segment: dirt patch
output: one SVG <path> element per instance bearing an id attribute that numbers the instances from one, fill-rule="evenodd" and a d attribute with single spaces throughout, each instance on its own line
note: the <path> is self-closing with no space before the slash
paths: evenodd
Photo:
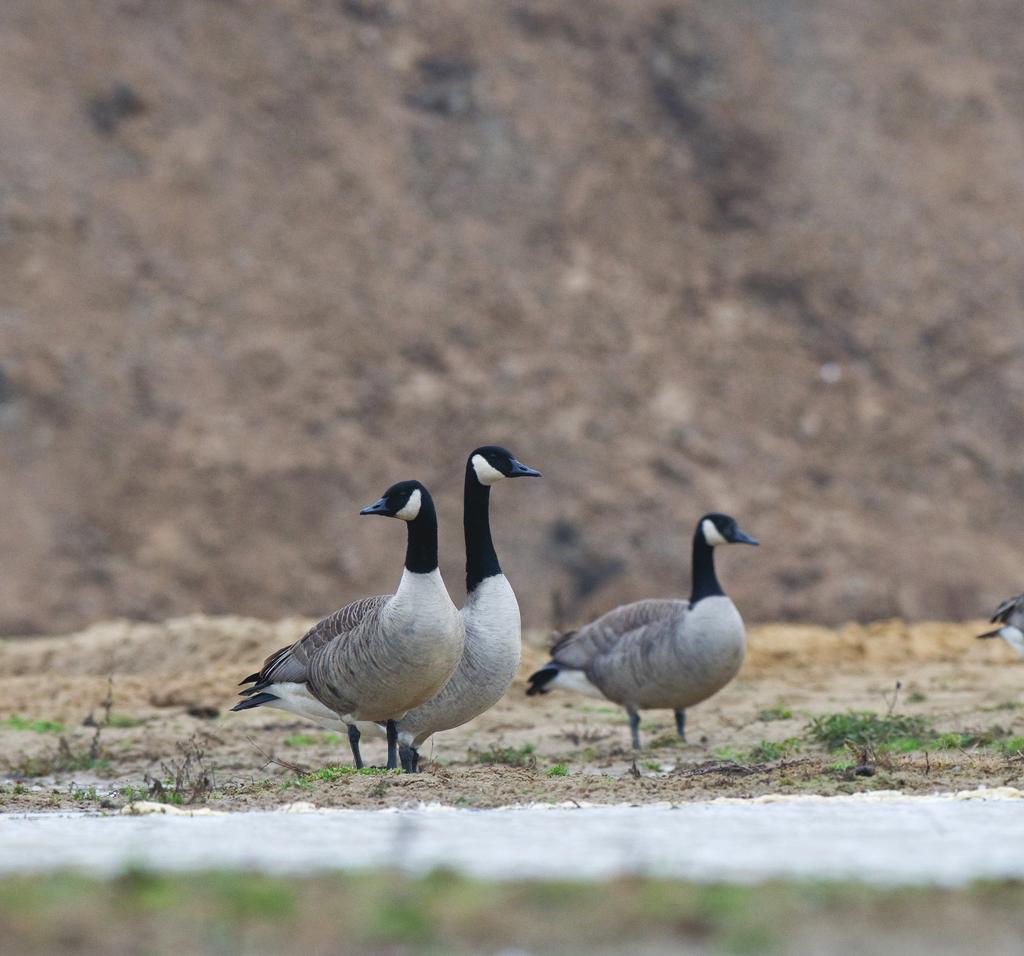
<path id="1" fill-rule="evenodd" d="M 1024 769 L 1013 738 L 1024 731 L 1019 695 L 1022 667 L 1001 642 L 975 642 L 971 626 L 893 621 L 838 629 L 773 625 L 752 629 L 748 659 L 736 682 L 689 714 L 689 742 L 677 738 L 670 712 L 643 714 L 643 753 L 629 750 L 625 714 L 612 705 L 567 694 L 526 699 L 524 677 L 545 659 L 540 635 L 532 635 L 520 676 L 507 696 L 491 711 L 462 728 L 435 737 L 424 749 L 425 772 L 415 776 L 351 771 L 347 740 L 268 709 L 229 715 L 235 685 L 264 655 L 301 632 L 307 622 L 297 619 L 271 623 L 242 618 L 193 616 L 157 625 L 113 621 L 64 637 L 7 641 L 0 645 L 0 743 L 7 780 L 2 796 L 6 809 L 57 807 L 114 808 L 155 789 L 163 799 L 204 802 L 224 808 L 268 807 L 303 799 L 327 806 L 390 806 L 429 802 L 482 807 L 536 801 L 647 802 L 754 796 L 774 792 L 827 794 L 891 788 L 920 792 L 1024 783 Z M 897 748 L 846 746 L 830 752 L 807 732 L 812 717 L 853 709 L 917 718 L 928 733 Z M 368 762 L 383 764 L 383 743 L 366 741 Z"/>
<path id="2" fill-rule="evenodd" d="M 393 583 L 401 546 L 355 513 L 395 480 L 418 476 L 438 494 L 445 576 L 459 580 L 461 470 L 465 454 L 482 441 L 502 441 L 545 474 L 544 483 L 494 494 L 499 548 L 530 626 L 545 627 L 554 589 L 573 620 L 643 594 L 675 594 L 684 578 L 691 518 L 666 520 L 673 508 L 730 510 L 766 545 L 760 555 L 729 556 L 727 585 L 744 612 L 764 621 L 979 615 L 1018 586 L 1024 517 L 1024 376 L 1020 314 L 1024 44 L 1017 4 L 903 2 L 828 0 L 812 4 L 740 2 L 393 2 L 5 0 L 0 7 L 3 152 L 0 156 L 0 541 L 0 634 L 49 633 L 116 615 L 157 621 L 190 611 L 315 614 Z"/>

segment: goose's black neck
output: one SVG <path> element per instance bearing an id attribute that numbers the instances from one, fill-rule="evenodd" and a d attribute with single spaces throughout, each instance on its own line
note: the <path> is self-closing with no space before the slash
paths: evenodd
<path id="1" fill-rule="evenodd" d="M 428 573 L 438 568 L 438 529 L 436 512 L 432 499 L 427 491 L 422 489 L 420 509 L 415 519 L 408 522 L 407 548 L 405 562 L 405 567 L 408 571 L 418 573 Z"/>
<path id="2" fill-rule="evenodd" d="M 706 542 L 699 525 L 694 535 L 692 553 L 692 588 L 690 600 L 692 606 L 704 598 L 712 596 L 722 596 L 724 592 L 716 576 L 714 564 L 714 548 Z"/>
<path id="3" fill-rule="evenodd" d="M 471 462 L 467 462 L 464 490 L 464 529 L 466 552 L 466 583 L 467 593 L 471 593 L 484 579 L 502 573 L 492 541 L 489 522 L 489 500 L 490 488 L 480 483 Z"/>

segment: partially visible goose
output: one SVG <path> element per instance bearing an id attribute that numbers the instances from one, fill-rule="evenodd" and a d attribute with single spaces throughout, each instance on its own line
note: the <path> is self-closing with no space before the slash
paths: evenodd
<path id="1" fill-rule="evenodd" d="M 467 599 L 461 612 L 466 634 L 463 656 L 453 675 L 439 694 L 406 714 L 398 723 L 400 757 L 404 770 L 414 772 L 418 769 L 419 748 L 434 733 L 461 726 L 491 708 L 507 691 L 518 670 L 521 658 L 521 631 L 519 607 L 514 593 L 499 564 L 491 537 L 489 518 L 489 489 L 503 479 L 525 476 L 540 477 L 539 472 L 521 463 L 506 448 L 491 445 L 476 448 L 467 458 L 464 486 L 464 523 Z"/>
<path id="2" fill-rule="evenodd" d="M 359 513 L 395 517 L 408 522 L 405 567 L 396 593 L 355 601 L 322 620 L 295 643 L 270 655 L 259 672 L 241 682 L 254 685 L 240 693 L 248 699 L 238 703 L 232 710 L 268 706 L 292 712 L 329 726 L 339 720 L 353 728 L 356 721 L 378 721 L 385 724 L 388 738 L 388 769 L 397 767 L 397 720 L 412 708 L 435 695 L 448 680 L 461 658 L 465 631 L 458 611 L 451 600 L 438 569 L 437 518 L 431 495 L 420 482 L 404 481 L 390 487 L 379 500 Z"/>
<path id="3" fill-rule="evenodd" d="M 1020 655 L 1024 657 L 1024 592 L 1008 599 L 999 605 L 991 619 L 992 623 L 1001 623 L 1000 627 L 976 636 L 980 639 L 1000 637 Z"/>
<path id="4" fill-rule="evenodd" d="M 685 709 L 710 697 L 735 677 L 745 656 L 746 640 L 743 620 L 715 577 L 714 547 L 730 543 L 759 544 L 741 530 L 732 516 L 712 512 L 699 519 L 693 538 L 692 592 L 689 600 L 645 600 L 618 607 L 589 624 L 562 636 L 552 649 L 552 660 L 529 678 L 528 696 L 564 688 L 607 699 L 625 707 L 629 718 L 633 748 L 640 749 L 639 710 L 673 708 L 680 737 L 685 735 Z"/>

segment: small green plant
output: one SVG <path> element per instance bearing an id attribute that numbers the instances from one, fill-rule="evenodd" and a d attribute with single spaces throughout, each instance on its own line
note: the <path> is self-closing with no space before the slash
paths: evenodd
<path id="1" fill-rule="evenodd" d="M 878 746 L 879 753 L 911 753 L 925 750 L 929 748 L 929 741 L 916 737 L 898 737 Z M 947 748 L 955 748 L 961 745 L 952 740 L 960 740 L 960 735 L 954 734 L 944 735 L 951 741 L 945 745 Z"/>
<path id="2" fill-rule="evenodd" d="M 772 706 L 774 707 L 763 709 L 757 713 L 757 719 L 762 722 L 770 722 L 789 719 L 792 718 L 792 712 L 781 705 Z"/>
<path id="3" fill-rule="evenodd" d="M 66 726 L 61 722 L 45 720 L 33 720 L 18 716 L 12 716 L 0 722 L 0 726 L 21 731 L 29 731 L 40 734 L 63 733 Z"/>
<path id="4" fill-rule="evenodd" d="M 1014 756 L 1024 751 L 1024 737 L 1020 736 L 1015 736 L 1004 740 L 996 742 L 992 745 L 1001 752 L 1009 756 Z"/>
<path id="5" fill-rule="evenodd" d="M 320 745 L 335 744 L 340 741 L 340 737 L 335 734 L 300 734 L 302 733 L 289 736 L 285 739 L 284 744 L 291 747 L 306 747 Z"/>
<path id="6" fill-rule="evenodd" d="M 307 785 L 311 785 L 317 782 L 332 782 L 354 776 L 369 776 L 373 777 L 402 774 L 400 770 L 388 770 L 384 768 L 372 767 L 365 767 L 358 770 L 349 766 L 340 766 L 338 767 L 326 767 L 300 775 L 291 783 L 303 789 L 308 789 Z"/>
<path id="7" fill-rule="evenodd" d="M 734 747 L 728 746 L 717 748 L 713 751 L 714 755 L 721 760 L 730 761 L 738 763 L 745 763 L 745 755 Z"/>
<path id="8" fill-rule="evenodd" d="M 305 791 L 310 791 L 314 789 L 314 785 L 313 781 L 302 778 L 291 781 L 287 781 L 282 785 L 281 790 L 287 790 L 293 788 Z"/>
<path id="9" fill-rule="evenodd" d="M 566 765 L 562 764 L 556 764 L 547 769 L 546 775 L 550 777 L 564 777 L 568 775 L 568 769 Z"/>
<path id="10" fill-rule="evenodd" d="M 811 739 L 823 744 L 832 752 L 849 743 L 876 747 L 891 744 L 906 738 L 927 738 L 931 733 L 929 723 L 924 717 L 903 715 L 882 715 L 868 711 L 851 711 L 844 713 L 823 715 L 813 718 L 807 726 L 806 732 Z"/>
<path id="11" fill-rule="evenodd" d="M 130 729 L 141 725 L 146 721 L 140 718 L 125 714 L 111 713 L 107 719 L 106 726 L 118 729 Z"/>
<path id="12" fill-rule="evenodd" d="M 789 737 L 782 741 L 775 742 L 771 741 L 762 741 L 751 750 L 748 756 L 749 761 L 755 763 L 765 763 L 779 760 L 800 750 L 800 739 L 796 737 Z"/>
<path id="13" fill-rule="evenodd" d="M 149 790 L 141 787 L 129 786 L 119 787 L 115 792 L 116 795 L 128 803 L 132 803 L 144 800 L 149 796 Z"/>
<path id="14" fill-rule="evenodd" d="M 536 760 L 533 755 L 535 751 L 534 745 L 527 743 L 517 748 L 492 746 L 488 750 L 475 753 L 477 762 L 488 765 L 504 765 L 518 767 L 531 767 L 536 765 Z"/>
<path id="15" fill-rule="evenodd" d="M 920 691 L 916 690 L 910 693 L 907 698 L 908 703 L 921 703 L 927 701 L 927 696 Z"/>
<path id="16" fill-rule="evenodd" d="M 284 741 L 285 746 L 294 747 L 305 747 L 314 746 L 319 743 L 319 736 L 310 734 L 295 734 L 286 738 Z"/>
<path id="17" fill-rule="evenodd" d="M 947 732 L 938 735 L 933 739 L 932 746 L 936 749 L 947 750 L 962 749 L 973 744 L 972 735 L 955 732 Z"/>
<path id="18" fill-rule="evenodd" d="M 654 772 L 660 772 L 662 768 L 660 762 L 655 760 L 647 760 L 643 762 L 643 766 L 647 769 Z"/>
<path id="19" fill-rule="evenodd" d="M 94 785 L 87 788 L 77 788 L 72 783 L 69 787 L 69 794 L 73 800 L 80 801 L 97 801 L 101 799 Z"/>

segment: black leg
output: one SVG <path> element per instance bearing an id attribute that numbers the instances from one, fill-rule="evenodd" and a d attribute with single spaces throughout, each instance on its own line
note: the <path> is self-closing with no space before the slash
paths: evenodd
<path id="1" fill-rule="evenodd" d="M 361 733 L 356 725 L 353 724 L 348 726 L 348 737 L 356 769 L 362 769 L 364 765 L 361 757 L 359 743 L 361 737 Z"/>
<path id="2" fill-rule="evenodd" d="M 415 773 L 419 772 L 418 766 L 419 758 L 419 753 L 417 748 L 413 747 L 411 760 L 412 772 Z"/>
<path id="3" fill-rule="evenodd" d="M 685 731 L 686 719 L 686 713 L 684 709 L 678 709 L 674 711 L 678 735 L 685 741 L 686 739 Z"/>
<path id="4" fill-rule="evenodd" d="M 387 742 L 387 760 L 386 769 L 397 769 L 398 765 L 397 752 L 397 728 L 395 720 L 389 720 L 386 722 Z"/>
<path id="5" fill-rule="evenodd" d="M 412 773 L 416 772 L 416 753 L 415 748 L 407 744 L 399 744 L 399 756 L 402 769 L 407 773 Z"/>
<path id="6" fill-rule="evenodd" d="M 640 740 L 639 733 L 640 717 L 638 712 L 627 708 L 627 713 L 629 716 L 629 722 L 631 734 L 632 747 L 637 750 L 642 750 Z"/>

